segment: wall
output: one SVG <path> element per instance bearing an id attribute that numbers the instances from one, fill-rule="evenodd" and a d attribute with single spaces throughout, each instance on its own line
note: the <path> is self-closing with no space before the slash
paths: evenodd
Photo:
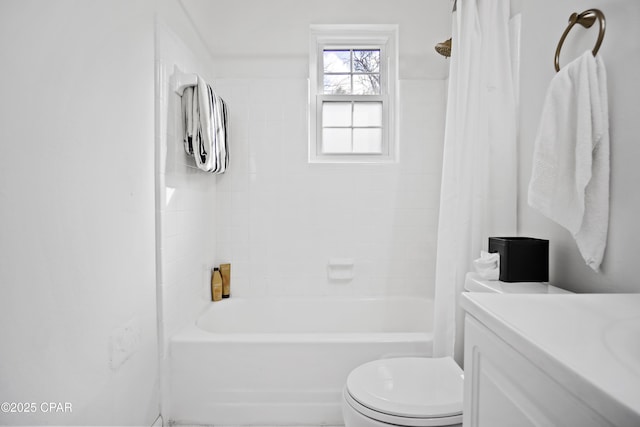
<path id="1" fill-rule="evenodd" d="M 338 12 L 320 2 L 310 2 L 303 8 L 287 0 L 270 1 L 268 7 L 258 0 L 234 3 L 185 0 L 184 4 L 203 33 L 216 64 L 214 88 L 228 103 L 230 114 L 231 160 L 228 172 L 218 178 L 217 259 L 232 262 L 232 295 L 240 296 L 307 295 L 408 295 L 433 296 L 433 288 L 446 87 L 443 79 L 449 62 L 436 54 L 425 31 L 431 24 L 442 27 L 440 42 L 450 34 L 450 3 L 401 2 L 403 7 L 393 7 L 394 2 L 375 1 L 363 8 L 362 2 L 344 2 Z M 400 101 L 400 154 L 398 163 L 390 165 L 341 165 L 307 164 L 307 126 L 308 30 L 311 23 L 347 23 L 399 23 Z M 349 282 L 334 282 L 327 279 L 327 264 L 330 258 L 353 258 L 355 278 Z"/>
<path id="2" fill-rule="evenodd" d="M 640 157 L 640 145 L 638 139 L 640 123 L 637 119 L 640 85 L 636 76 L 640 73 L 640 29 L 637 24 L 640 14 L 640 3 L 630 0 L 593 1 L 573 0 L 561 2 L 550 0 L 524 0 L 523 7 L 521 82 L 521 130 L 519 192 L 519 234 L 550 239 L 550 280 L 555 284 L 577 292 L 639 292 L 640 288 L 637 278 L 637 243 L 640 239 L 638 219 L 640 215 L 640 192 L 637 187 L 640 177 L 637 161 Z M 557 44 L 572 12 L 581 12 L 590 8 L 600 8 L 606 17 L 606 33 L 600 51 L 607 69 L 611 152 L 610 207 L 609 235 L 601 274 L 597 274 L 585 265 L 569 232 L 547 219 L 527 205 L 527 190 L 531 172 L 533 146 L 546 89 L 554 74 L 553 61 Z M 576 25 L 571 31 L 561 52 L 561 66 L 588 49 L 592 49 L 598 34 L 598 23 L 588 30 Z"/>
<path id="3" fill-rule="evenodd" d="M 401 81 L 400 162 L 393 165 L 330 165 L 308 164 L 306 119 L 307 83 L 305 79 L 265 79 L 217 80 L 215 88 L 231 107 L 232 162 L 227 174 L 219 178 L 218 197 L 218 256 L 233 263 L 233 295 L 238 296 L 289 295 L 432 295 L 441 161 L 444 81 L 411 80 Z M 353 258 L 355 278 L 348 283 L 327 280 L 327 265 L 330 258 Z"/>
<path id="4" fill-rule="evenodd" d="M 3 65 L 0 104 L 0 333 L 3 342 L 0 360 L 0 402 L 36 402 L 36 413 L 0 413 L 0 425 L 152 425 L 159 412 L 154 253 L 153 38 L 153 3 L 149 1 L 82 1 L 60 0 L 53 2 L 15 0 L 0 2 L 0 61 Z M 72 413 L 43 413 L 42 402 L 70 402 Z"/>
<path id="5" fill-rule="evenodd" d="M 156 208 L 157 270 L 160 350 L 160 358 L 162 369 L 162 414 L 167 414 L 171 398 L 168 383 L 169 338 L 177 331 L 195 318 L 211 300 L 210 287 L 210 270 L 215 263 L 216 219 L 216 175 L 205 173 L 195 168 L 194 160 L 184 152 L 182 138 L 181 98 L 173 91 L 171 79 L 177 68 L 183 73 L 197 73 L 208 81 L 213 67 L 208 53 L 197 36 L 179 3 L 170 1 L 164 2 L 156 24 Z"/>
<path id="6" fill-rule="evenodd" d="M 261 77 L 308 77 L 308 33 L 310 24 L 399 24 L 400 79 L 444 79 L 448 74 L 448 61 L 435 52 L 434 45 L 450 37 L 452 0 L 314 0 L 302 2 L 298 0 L 237 0 L 232 2 L 220 0 L 180 0 L 197 26 L 216 61 L 216 78 Z"/>

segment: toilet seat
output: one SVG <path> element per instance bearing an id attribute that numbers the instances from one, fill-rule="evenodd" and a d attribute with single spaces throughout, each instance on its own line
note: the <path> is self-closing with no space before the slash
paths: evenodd
<path id="1" fill-rule="evenodd" d="M 385 423 L 411 427 L 444 426 L 462 423 L 462 407 L 463 385 L 462 371 L 451 357 L 444 358 L 401 358 L 377 360 L 360 366 L 352 371 L 348 377 L 344 392 L 344 399 L 356 411 L 367 417 Z"/>

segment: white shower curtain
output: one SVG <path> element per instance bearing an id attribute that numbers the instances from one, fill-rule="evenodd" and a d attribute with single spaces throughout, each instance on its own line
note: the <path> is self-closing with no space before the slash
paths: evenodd
<path id="1" fill-rule="evenodd" d="M 515 24 L 519 30 L 519 16 L 512 21 L 509 0 L 458 0 L 453 17 L 452 49 L 450 68 L 439 220 L 436 270 L 434 324 L 434 356 L 454 356 L 458 363 L 462 362 L 462 332 L 463 316 L 458 304 L 463 287 L 465 274 L 472 269 L 471 261 L 479 257 L 481 249 L 487 249 L 488 236 L 514 235 L 516 228 L 517 178 L 516 135 L 518 31 L 512 31 Z"/>

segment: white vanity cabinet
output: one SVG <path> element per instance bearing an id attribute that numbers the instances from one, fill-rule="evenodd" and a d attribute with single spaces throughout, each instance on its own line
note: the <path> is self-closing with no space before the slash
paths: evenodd
<path id="1" fill-rule="evenodd" d="M 612 425 L 588 407 L 566 388 L 535 365 L 520 353 L 471 316 L 467 316 L 465 323 L 465 407 L 463 411 L 465 426 L 565 426 L 598 427 Z"/>
<path id="2" fill-rule="evenodd" d="M 613 348 L 619 344 L 606 337 L 629 334 L 628 338 L 640 338 L 640 295 L 605 297 L 603 305 L 591 296 L 577 295 L 514 295 L 464 294 L 461 305 L 465 311 L 465 379 L 463 421 L 465 427 L 497 427 L 556 426 L 563 427 L 640 426 L 640 352 L 637 359 L 624 357 L 624 350 Z M 631 342 L 633 353 L 640 348 Z M 620 332 L 617 325 L 630 330 Z M 637 325 L 629 329 L 629 323 Z"/>

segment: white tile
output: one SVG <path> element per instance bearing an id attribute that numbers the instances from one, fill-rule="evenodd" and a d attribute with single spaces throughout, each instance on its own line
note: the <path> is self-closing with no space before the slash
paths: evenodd
<path id="1" fill-rule="evenodd" d="M 441 141 L 431 141 L 441 137 L 440 131 L 429 130 L 427 122 L 440 120 L 439 112 L 445 105 L 435 107 L 424 102 L 426 94 L 443 95 L 431 82 L 403 82 L 403 114 L 400 164 L 381 167 L 356 165 L 309 165 L 307 161 L 306 108 L 307 83 L 302 79 L 227 79 L 218 83 L 217 90 L 239 106 L 232 112 L 234 144 L 229 173 L 217 178 L 215 244 L 217 256 L 240 257 L 238 272 L 241 285 L 240 292 L 246 294 L 298 293 L 325 294 L 336 292 L 327 282 L 325 268 L 326 258 L 339 254 L 360 259 L 358 280 L 347 290 L 338 288 L 337 292 L 377 294 L 387 292 L 385 281 L 379 277 L 391 277 L 390 272 L 414 275 L 422 262 L 430 272 L 431 249 L 435 241 L 439 196 L 439 170 L 433 170 L 442 159 L 431 159 L 441 154 Z M 187 209 L 192 202 L 178 196 L 179 209 Z M 278 106 L 273 106 L 275 87 L 281 88 Z M 418 287 L 408 283 L 403 289 L 407 292 Z M 299 284 L 304 278 L 315 285 Z M 388 261 L 395 260 L 395 267 Z"/>

